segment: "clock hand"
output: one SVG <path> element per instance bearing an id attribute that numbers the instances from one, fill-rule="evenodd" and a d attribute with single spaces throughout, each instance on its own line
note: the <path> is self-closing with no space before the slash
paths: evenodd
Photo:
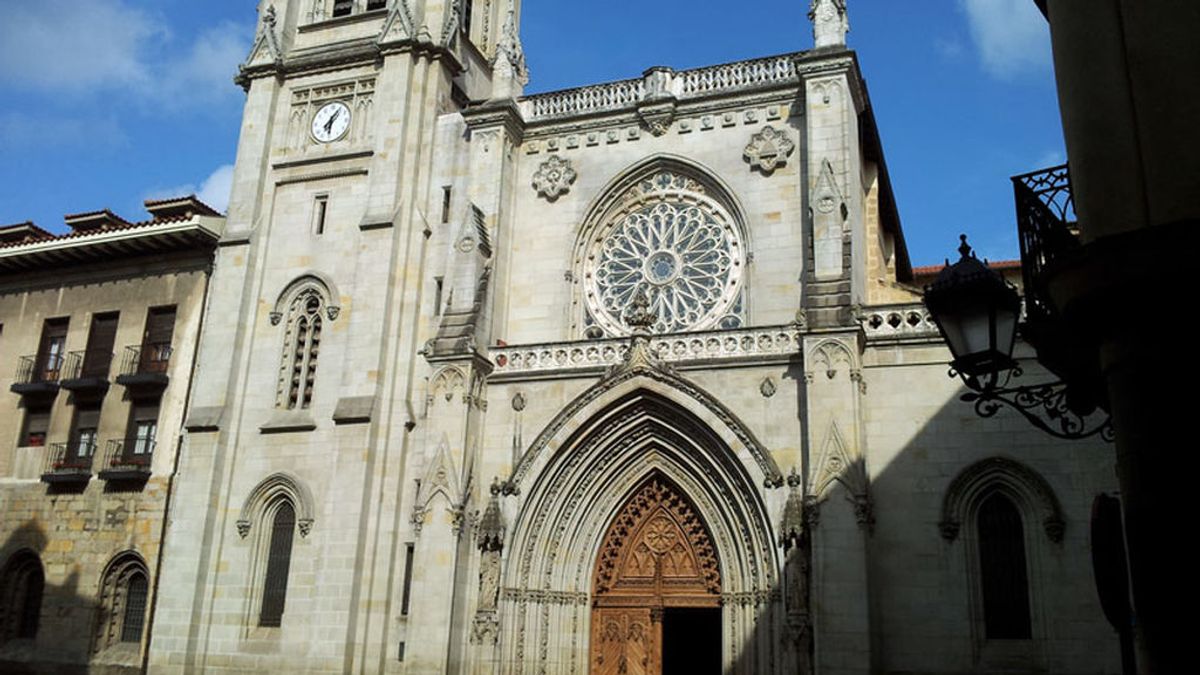
<path id="1" fill-rule="evenodd" d="M 335 111 L 334 115 L 331 117 L 325 125 L 325 129 L 326 133 L 332 133 L 332 128 L 334 123 L 340 114 L 340 109 Z"/>

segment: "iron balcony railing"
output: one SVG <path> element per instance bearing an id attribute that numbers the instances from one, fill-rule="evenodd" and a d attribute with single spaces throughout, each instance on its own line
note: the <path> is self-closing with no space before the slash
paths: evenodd
<path id="1" fill-rule="evenodd" d="M 78 439 L 69 443 L 57 443 L 49 445 L 44 464 L 43 475 L 90 475 L 92 466 L 93 456 L 96 450 L 96 442 L 85 439 Z"/>
<path id="2" fill-rule="evenodd" d="M 64 361 L 63 356 L 56 354 L 44 354 L 23 357 L 19 359 L 17 372 L 14 380 L 14 384 L 31 384 L 56 383 L 61 379 Z"/>
<path id="3" fill-rule="evenodd" d="M 127 347 L 124 353 L 121 369 L 121 376 L 153 375 L 166 374 L 173 351 L 170 343 L 148 343 Z"/>
<path id="4" fill-rule="evenodd" d="M 115 439 L 107 441 L 101 464 L 102 471 L 138 471 L 149 472 L 155 445 L 154 440 L 138 439 Z"/>
<path id="5" fill-rule="evenodd" d="M 65 359 L 61 374 L 61 379 L 66 380 L 90 378 L 107 379 L 109 375 L 114 355 L 110 350 L 87 350 L 70 352 Z"/>
<path id="6" fill-rule="evenodd" d="M 1050 319 L 1054 313 L 1040 286 L 1043 272 L 1049 264 L 1066 256 L 1078 249 L 1080 245 L 1068 164 L 1013 177 L 1027 317 L 1032 322 Z"/>

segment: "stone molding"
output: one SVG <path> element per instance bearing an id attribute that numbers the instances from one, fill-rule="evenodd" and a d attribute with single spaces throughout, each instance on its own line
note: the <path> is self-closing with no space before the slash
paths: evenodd
<path id="1" fill-rule="evenodd" d="M 948 487 L 943 500 L 941 519 L 938 524 L 940 535 L 950 543 L 956 540 L 965 522 L 969 522 L 984 497 L 994 491 L 1000 491 L 1014 500 L 1027 518 L 1035 516 L 1039 518 L 1046 536 L 1054 543 L 1062 543 L 1064 535 L 1065 522 L 1061 506 L 1051 486 L 1040 474 L 1020 462 L 1002 457 L 993 457 L 975 463 L 960 472 Z"/>
<path id="2" fill-rule="evenodd" d="M 512 494 L 518 491 L 520 485 L 552 442 L 582 410 L 628 382 L 637 380 L 664 385 L 701 405 L 720 422 L 738 439 L 753 458 L 763 476 L 764 488 L 776 488 L 784 485 L 784 477 L 769 450 L 760 442 L 743 422 L 717 398 L 690 381 L 680 376 L 664 361 L 659 360 L 651 344 L 646 348 L 653 356 L 654 363 L 629 367 L 619 364 L 611 367 L 604 378 L 570 402 L 544 429 L 513 469 L 512 476 L 505 486 L 506 493 Z M 643 395 L 650 395 L 679 409 L 676 415 L 682 418 L 690 417 L 679 404 L 660 394 L 653 394 L 643 390 Z M 633 345 L 639 344 L 636 336 Z"/>
<path id="3" fill-rule="evenodd" d="M 289 500 L 296 512 L 297 524 L 302 537 L 307 537 L 315 520 L 315 502 L 311 492 L 305 483 L 297 477 L 289 473 L 281 472 L 271 475 L 258 484 L 246 498 L 236 523 L 239 536 L 244 539 L 248 536 L 254 524 L 260 518 L 262 511 L 281 498 Z"/>

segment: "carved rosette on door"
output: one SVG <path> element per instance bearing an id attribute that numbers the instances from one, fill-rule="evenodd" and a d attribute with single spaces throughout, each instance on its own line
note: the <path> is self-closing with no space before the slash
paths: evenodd
<path id="1" fill-rule="evenodd" d="M 656 475 L 647 480 L 633 495 L 610 526 L 604 538 L 595 573 L 591 657 L 592 675 L 660 675 L 664 665 L 664 617 L 671 608 L 711 609 L 716 617 L 720 606 L 721 578 L 716 554 L 707 528 L 688 499 L 664 477 Z"/>

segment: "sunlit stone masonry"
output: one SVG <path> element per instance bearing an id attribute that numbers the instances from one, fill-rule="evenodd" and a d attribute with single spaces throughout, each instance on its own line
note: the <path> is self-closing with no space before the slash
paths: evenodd
<path id="1" fill-rule="evenodd" d="M 161 565 L 146 570 L 154 598 L 144 657 L 150 673 L 280 672 L 529 674 L 1119 672 L 1119 645 L 1096 600 L 1087 524 L 1094 497 L 1116 490 L 1111 449 L 1101 441 L 1055 442 L 1010 412 L 980 420 L 947 373 L 948 352 L 919 300 L 873 111 L 856 54 L 846 48 L 846 0 L 797 1 L 795 16 L 811 19 L 814 49 L 691 70 L 654 67 L 631 79 L 527 96 L 518 0 L 273 0 L 260 3 L 257 39 L 236 80 L 247 93 L 231 203 L 217 247 L 204 318 L 176 331 L 176 354 L 200 336 L 175 465 L 152 465 L 171 487 Z M 25 466 L 41 451 L 9 450 L 0 460 L 6 533 L 33 522 L 54 534 L 45 550 L 4 547 L 0 657 L 55 649 L 48 605 L 35 638 L 25 629 L 33 583 L 64 584 L 95 604 L 100 572 L 63 553 L 97 539 L 73 526 Z M 36 353 L 35 337 L 17 350 L 5 325 L 4 354 Z M 96 632 L 83 615 L 70 629 Z"/>

